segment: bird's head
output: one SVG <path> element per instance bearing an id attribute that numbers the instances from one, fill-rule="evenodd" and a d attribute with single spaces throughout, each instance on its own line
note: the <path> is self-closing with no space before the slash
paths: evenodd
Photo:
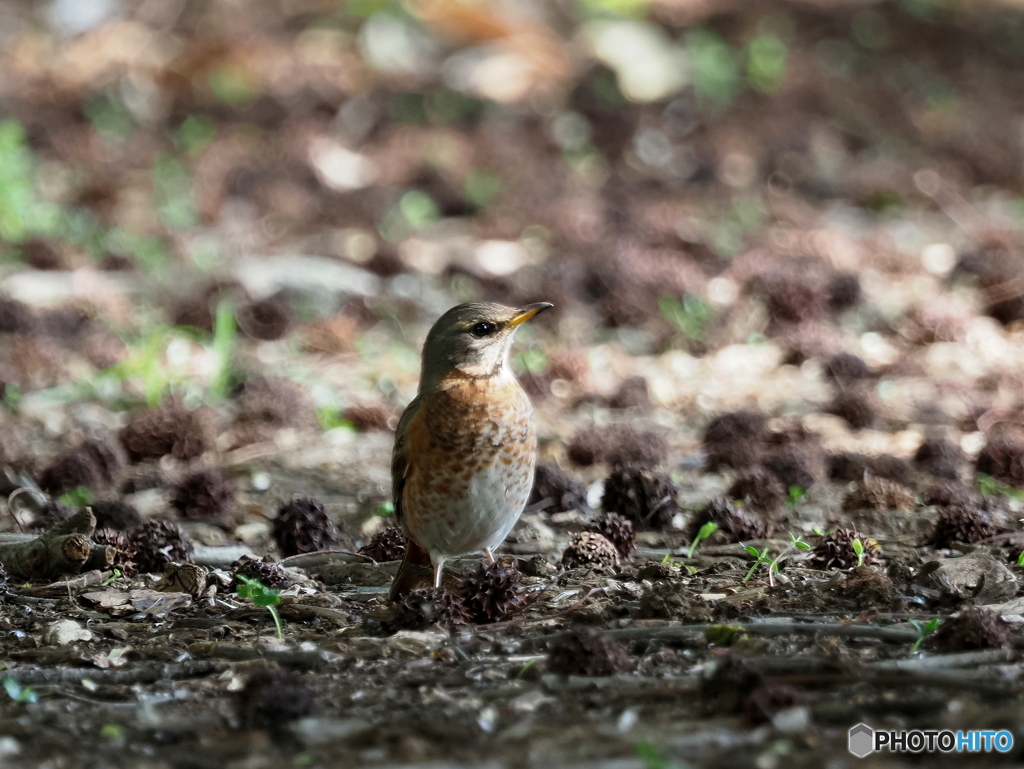
<path id="1" fill-rule="evenodd" d="M 420 389 L 429 389 L 454 372 L 472 378 L 486 378 L 503 373 L 516 329 L 522 324 L 553 305 L 545 301 L 516 308 L 494 303 L 464 303 L 451 308 L 435 322 L 427 336 L 423 352 L 423 362 Z"/>

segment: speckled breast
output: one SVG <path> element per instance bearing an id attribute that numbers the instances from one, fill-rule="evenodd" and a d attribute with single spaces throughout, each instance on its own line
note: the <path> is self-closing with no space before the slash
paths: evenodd
<path id="1" fill-rule="evenodd" d="M 443 389 L 423 395 L 419 411 L 409 427 L 410 472 L 403 493 L 404 525 L 411 536 L 434 557 L 461 555 L 500 545 L 514 525 L 527 502 L 532 484 L 536 447 L 533 413 L 530 401 L 514 379 L 488 379 L 470 379 L 447 383 Z"/>

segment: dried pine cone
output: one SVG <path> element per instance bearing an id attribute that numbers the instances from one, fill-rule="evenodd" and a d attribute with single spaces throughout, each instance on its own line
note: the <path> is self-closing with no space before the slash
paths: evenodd
<path id="1" fill-rule="evenodd" d="M 189 475 L 174 487 L 170 504 L 185 518 L 208 518 L 219 517 L 233 511 L 235 507 L 235 494 L 233 484 L 219 468 L 205 468 Z"/>
<path id="2" fill-rule="evenodd" d="M 940 438 L 926 439 L 918 449 L 915 455 L 914 460 L 922 470 L 936 477 L 956 480 L 966 463 L 966 457 L 962 449 L 956 444 L 949 440 Z"/>
<path id="3" fill-rule="evenodd" d="M 643 376 L 632 376 L 622 381 L 617 391 L 611 397 L 608 402 L 608 406 L 615 409 L 638 408 L 647 408 L 651 405 L 649 384 Z"/>
<path id="4" fill-rule="evenodd" d="M 273 440 L 277 431 L 284 428 L 311 429 L 318 427 L 315 409 L 310 396 L 302 386 L 292 381 L 276 377 L 258 377 L 247 381 L 241 387 L 237 396 L 238 410 L 232 423 L 237 445 L 242 445 Z"/>
<path id="5" fill-rule="evenodd" d="M 31 334 L 36 330 L 38 323 L 35 315 L 29 305 L 14 299 L 0 297 L 0 333 L 13 334 Z"/>
<path id="6" fill-rule="evenodd" d="M 605 513 L 593 523 L 587 526 L 585 531 L 592 532 L 603 536 L 614 545 L 620 556 L 624 559 L 629 557 L 635 547 L 636 537 L 635 529 L 631 521 L 615 513 Z"/>
<path id="7" fill-rule="evenodd" d="M 136 550 L 129 537 L 123 530 L 116 530 L 112 528 L 97 528 L 92 537 L 92 541 L 96 544 L 114 548 L 115 554 L 111 566 L 120 570 L 125 576 L 132 576 L 138 573 L 138 566 L 135 560 Z"/>
<path id="8" fill-rule="evenodd" d="M 123 468 L 123 459 L 118 451 L 102 440 L 90 439 L 63 454 L 41 474 L 39 481 L 41 488 L 51 494 L 56 496 L 81 486 L 92 490 L 108 488 L 116 483 Z"/>
<path id="9" fill-rule="evenodd" d="M 764 416 L 750 411 L 742 410 L 717 416 L 708 424 L 703 437 L 703 446 L 707 456 L 705 466 L 708 471 L 715 471 L 722 467 L 730 467 L 741 469 L 757 464 L 768 432 Z"/>
<path id="10" fill-rule="evenodd" d="M 189 460 L 197 458 L 214 446 L 215 438 L 211 413 L 204 406 L 191 412 L 177 401 L 170 399 L 157 408 L 139 410 L 132 413 L 127 424 L 119 434 L 119 439 L 132 461 L 156 459 L 169 454 L 180 460 Z"/>
<path id="11" fill-rule="evenodd" d="M 763 458 L 762 463 L 765 470 L 775 475 L 787 490 L 794 485 L 806 490 L 813 486 L 817 479 L 817 474 L 811 458 L 805 449 L 795 446 L 785 446 L 774 451 Z"/>
<path id="12" fill-rule="evenodd" d="M 136 508 L 130 504 L 121 500 L 115 499 L 95 502 L 90 506 L 96 521 L 96 529 L 109 529 L 121 532 L 125 532 L 142 524 L 143 520 Z"/>
<path id="13" fill-rule="evenodd" d="M 444 627 L 465 624 L 469 621 L 469 615 L 459 596 L 442 587 L 412 590 L 398 600 L 391 620 L 384 625 L 389 632 L 403 630 L 423 630 L 434 624 Z"/>
<path id="14" fill-rule="evenodd" d="M 787 501 L 787 490 L 780 480 L 773 474 L 758 466 L 739 475 L 726 493 L 727 498 L 740 501 L 749 509 L 761 512 L 770 512 L 782 506 Z"/>
<path id="15" fill-rule="evenodd" d="M 135 550 L 134 559 L 140 572 L 161 574 L 169 563 L 192 562 L 194 549 L 192 538 L 179 525 L 169 521 L 149 520 L 129 533 L 129 542 Z"/>
<path id="16" fill-rule="evenodd" d="M 857 483 L 856 487 L 845 496 L 843 503 L 843 509 L 848 511 L 865 509 L 878 510 L 885 510 L 898 509 L 904 511 L 911 511 L 914 506 L 914 495 L 910 490 L 895 482 L 884 478 L 871 476 Z"/>
<path id="17" fill-rule="evenodd" d="M 406 537 L 400 527 L 389 527 L 375 534 L 371 540 L 359 550 L 360 554 L 368 557 L 378 563 L 401 560 L 405 556 L 406 546 Z"/>
<path id="18" fill-rule="evenodd" d="M 976 460 L 976 471 L 990 475 L 1014 487 L 1024 487 L 1024 443 L 1011 436 L 997 436 L 989 439 Z"/>
<path id="19" fill-rule="evenodd" d="M 880 548 L 877 543 L 854 529 L 846 528 L 839 528 L 822 539 L 814 549 L 809 564 L 813 568 L 824 570 L 831 569 L 847 569 L 857 567 L 859 558 L 853 548 L 853 541 L 859 539 L 863 546 L 863 565 L 879 565 Z"/>
<path id="20" fill-rule="evenodd" d="M 379 431 L 388 431 L 392 429 L 391 424 L 394 415 L 390 409 L 384 406 L 372 404 L 356 404 L 345 409 L 342 414 L 343 418 L 351 423 L 358 432 Z"/>
<path id="21" fill-rule="evenodd" d="M 250 674 L 243 689 L 237 694 L 237 709 L 240 722 L 247 728 L 268 729 L 279 729 L 289 721 L 309 716 L 315 712 L 315 696 L 312 690 L 306 685 L 302 675 L 291 670 L 266 667 L 260 667 Z"/>
<path id="22" fill-rule="evenodd" d="M 763 522 L 749 515 L 725 498 L 716 498 L 694 514 L 687 528 L 687 534 L 691 543 L 705 523 L 712 522 L 717 524 L 722 541 L 727 543 L 742 542 L 754 539 L 763 539 L 771 536 L 771 528 Z"/>
<path id="23" fill-rule="evenodd" d="M 940 510 L 931 539 L 932 544 L 939 548 L 949 548 L 955 543 L 975 543 L 996 535 L 997 531 L 986 512 L 970 504 L 953 504 Z"/>
<path id="24" fill-rule="evenodd" d="M 602 508 L 608 512 L 615 512 L 631 520 L 637 528 L 663 530 L 670 527 L 676 514 L 680 512 L 676 487 L 668 476 L 638 465 L 617 465 L 606 480 L 602 501 Z"/>
<path id="25" fill-rule="evenodd" d="M 922 497 L 925 505 L 947 506 L 958 505 L 968 506 L 981 504 L 980 498 L 976 498 L 974 494 L 960 484 L 940 481 L 927 489 Z"/>
<path id="26" fill-rule="evenodd" d="M 523 593 L 519 589 L 522 575 L 514 563 L 507 565 L 502 562 L 508 559 L 502 559 L 492 564 L 479 564 L 476 573 L 464 580 L 461 591 L 462 601 L 472 623 L 483 624 L 505 621 L 521 612 L 526 604 Z"/>
<path id="27" fill-rule="evenodd" d="M 329 549 L 335 546 L 338 540 L 337 528 L 320 503 L 312 499 L 304 498 L 297 498 L 281 507 L 273 522 L 272 535 L 278 549 L 285 557 Z"/>
<path id="28" fill-rule="evenodd" d="M 547 670 L 558 675 L 605 676 L 629 672 L 633 666 L 626 648 L 612 637 L 598 630 L 585 626 L 575 625 L 552 643 L 547 660 Z"/>
<path id="29" fill-rule="evenodd" d="M 270 297 L 240 307 L 236 314 L 239 326 L 246 335 L 254 339 L 271 341 L 281 339 L 286 336 L 291 327 L 293 318 L 291 310 L 283 299 L 276 297 Z"/>
<path id="30" fill-rule="evenodd" d="M 654 432 L 638 430 L 627 425 L 603 428 L 591 427 L 580 431 L 567 448 L 567 453 L 570 460 L 579 466 L 590 466 L 596 464 L 607 464 L 611 465 L 633 463 L 651 467 L 658 465 L 668 458 L 668 446 L 664 438 Z"/>
<path id="31" fill-rule="evenodd" d="M 569 545 L 563 553 L 562 565 L 568 568 L 589 567 L 600 567 L 609 568 L 618 565 L 620 558 L 619 553 L 614 544 L 602 535 L 591 532 L 581 532 L 573 535 Z"/>
<path id="32" fill-rule="evenodd" d="M 254 579 L 270 588 L 285 588 L 291 585 L 294 581 L 279 563 L 273 562 L 268 556 L 261 559 L 248 556 L 243 556 L 231 565 L 230 570 L 233 574 L 232 589 L 236 589 L 242 582 L 238 578 L 239 574 L 249 579 Z"/>
<path id="33" fill-rule="evenodd" d="M 552 501 L 543 509 L 549 512 L 562 512 L 574 510 L 588 511 L 586 495 L 586 489 L 582 483 L 564 474 L 555 464 L 539 463 L 536 468 L 533 487 L 529 501 L 533 505 L 548 500 Z"/>
<path id="34" fill-rule="evenodd" d="M 944 618 L 934 636 L 934 642 L 939 650 L 946 653 L 990 648 L 1001 649 L 1011 649 L 1010 627 L 999 614 L 978 606 L 964 607 L 957 614 Z"/>
<path id="35" fill-rule="evenodd" d="M 877 416 L 877 411 L 873 399 L 868 394 L 852 390 L 838 392 L 825 409 L 825 413 L 836 415 L 847 422 L 853 429 L 858 430 L 868 428 L 874 423 Z"/>

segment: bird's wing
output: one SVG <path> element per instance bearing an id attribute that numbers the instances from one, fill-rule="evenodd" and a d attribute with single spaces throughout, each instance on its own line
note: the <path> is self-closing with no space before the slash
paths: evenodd
<path id="1" fill-rule="evenodd" d="M 392 459 L 392 496 L 396 521 L 401 524 L 403 511 L 402 502 L 405 484 L 410 470 L 410 463 L 408 454 L 409 434 L 410 423 L 419 412 L 420 402 L 420 397 L 416 396 L 408 405 L 402 415 L 396 430 L 396 436 Z"/>

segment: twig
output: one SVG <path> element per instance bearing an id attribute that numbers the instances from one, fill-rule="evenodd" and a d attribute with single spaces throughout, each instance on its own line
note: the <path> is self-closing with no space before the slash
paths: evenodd
<path id="1" fill-rule="evenodd" d="M 52 684 L 73 683 L 88 679 L 98 684 L 119 685 L 128 685 L 142 683 L 151 683 L 163 680 L 175 680 L 209 675 L 221 672 L 229 667 L 226 663 L 214 660 L 191 660 L 178 663 L 146 663 L 122 669 L 72 668 L 15 668 L 4 671 L 4 676 L 11 678 L 22 686 Z"/>

